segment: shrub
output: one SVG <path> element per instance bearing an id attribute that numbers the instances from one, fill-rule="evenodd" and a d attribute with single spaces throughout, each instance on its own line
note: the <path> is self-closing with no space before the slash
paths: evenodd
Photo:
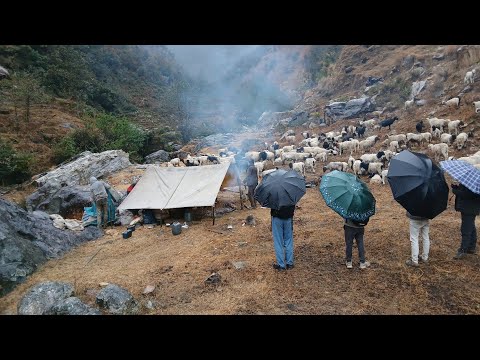
<path id="1" fill-rule="evenodd" d="M 60 141 L 54 148 L 53 161 L 57 164 L 69 159 L 75 155 L 79 152 L 74 141 L 73 136 L 67 136 Z"/>
<path id="2" fill-rule="evenodd" d="M 31 174 L 31 167 L 33 160 L 33 156 L 25 153 L 18 153 L 7 143 L 0 140 L 0 181 L 3 185 L 21 183 L 30 178 Z"/>

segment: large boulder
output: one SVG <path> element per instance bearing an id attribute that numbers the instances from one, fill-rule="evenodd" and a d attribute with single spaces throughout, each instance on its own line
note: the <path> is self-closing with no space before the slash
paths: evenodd
<path id="1" fill-rule="evenodd" d="M 375 110 L 375 104 L 374 100 L 370 97 L 360 97 L 362 98 L 353 99 L 346 102 L 334 102 L 329 104 L 325 106 L 325 116 L 328 117 L 335 119 L 333 120 L 356 118 L 363 114 L 370 112 Z"/>
<path id="2" fill-rule="evenodd" d="M 137 313 L 139 309 L 137 301 L 133 297 L 128 291 L 118 286 L 113 284 L 109 284 L 99 292 L 96 298 L 96 303 L 101 307 L 107 309 L 110 313 L 118 315 L 124 315 L 133 314 Z"/>
<path id="3" fill-rule="evenodd" d="M 27 209 L 30 211 L 37 210 L 38 206 L 48 200 L 64 187 L 69 187 L 81 185 L 85 186 L 89 184 L 89 180 L 91 176 L 102 178 L 132 165 L 129 160 L 129 155 L 121 150 L 110 150 L 100 153 L 92 153 L 88 151 L 81 154 L 73 160 L 35 179 L 39 189 L 27 198 Z"/>
<path id="4" fill-rule="evenodd" d="M 50 309 L 45 312 L 45 315 L 102 315 L 102 313 L 97 309 L 91 307 L 85 304 L 79 299 L 75 297 L 68 297 L 70 298 L 63 299 L 55 303 Z"/>
<path id="5" fill-rule="evenodd" d="M 64 282 L 49 282 L 40 283 L 32 287 L 20 301 L 17 307 L 17 311 L 19 315 L 44 315 L 58 302 L 73 296 L 74 289 L 72 285 Z"/>
<path id="6" fill-rule="evenodd" d="M 100 237 L 103 233 L 95 227 L 89 227 L 81 231 L 60 230 L 54 227 L 52 221 L 46 213 L 39 211 L 28 213 L 23 209 L 14 204 L 0 198 L 0 296 L 10 291 L 19 283 L 23 282 L 29 274 L 36 270 L 38 266 L 50 258 L 60 257 L 73 247 L 81 243 Z"/>
<path id="7" fill-rule="evenodd" d="M 155 152 L 150 154 L 145 157 L 145 163 L 149 164 L 158 163 L 168 162 L 170 159 L 169 154 L 167 151 L 163 150 L 159 150 Z"/>
<path id="8" fill-rule="evenodd" d="M 64 186 L 66 187 L 61 187 L 56 191 L 50 188 L 52 190 L 46 199 L 43 192 L 37 191 L 27 198 L 27 208 L 34 209 L 47 212 L 49 214 L 60 214 L 63 218 L 68 218 L 70 214 L 76 210 L 83 210 L 83 207 L 90 206 L 92 202 L 90 189 L 89 186 Z"/>

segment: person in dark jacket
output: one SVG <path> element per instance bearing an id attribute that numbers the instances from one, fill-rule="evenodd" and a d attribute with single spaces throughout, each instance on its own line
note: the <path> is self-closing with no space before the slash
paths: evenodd
<path id="1" fill-rule="evenodd" d="M 292 269 L 294 266 L 293 239 L 293 218 L 295 209 L 295 205 L 289 206 L 282 207 L 278 210 L 271 208 L 272 230 L 275 254 L 277 263 L 273 263 L 273 269 L 280 270 Z"/>
<path id="2" fill-rule="evenodd" d="M 452 190 L 455 195 L 455 210 L 460 212 L 462 221 L 461 224 L 461 235 L 462 237 L 460 247 L 453 259 L 462 259 L 467 253 L 474 254 L 476 250 L 477 236 L 475 224 L 475 218 L 480 212 L 480 195 L 474 193 L 460 183 L 459 185 L 451 184 Z"/>
<path id="3" fill-rule="evenodd" d="M 254 198 L 254 191 L 256 187 L 258 184 L 258 173 L 257 169 L 254 164 L 253 160 L 249 160 L 249 166 L 247 169 L 247 175 L 243 183 L 247 186 L 248 190 L 248 195 L 247 193 L 252 208 L 256 208 L 256 202 Z"/>
<path id="4" fill-rule="evenodd" d="M 426 263 L 428 262 L 429 250 L 430 246 L 429 233 L 429 227 L 430 219 L 412 215 L 407 210 L 406 215 L 410 220 L 410 232 L 411 252 L 411 256 L 406 262 L 407 266 L 419 267 L 419 261 Z M 421 256 L 419 256 L 419 236 L 423 237 L 422 238 L 423 246 L 423 252 Z"/>
<path id="5" fill-rule="evenodd" d="M 346 266 L 349 270 L 353 268 L 352 261 L 352 254 L 353 240 L 356 239 L 359 255 L 360 265 L 360 269 L 365 269 L 370 266 L 369 262 L 365 260 L 364 237 L 364 227 L 368 224 L 369 219 L 363 222 L 358 222 L 351 219 L 346 218 L 344 224 L 344 231 L 346 247 Z"/>

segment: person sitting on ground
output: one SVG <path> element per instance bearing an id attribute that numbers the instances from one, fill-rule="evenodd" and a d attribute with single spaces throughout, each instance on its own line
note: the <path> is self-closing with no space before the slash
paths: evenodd
<path id="1" fill-rule="evenodd" d="M 426 263 L 428 262 L 430 244 L 429 235 L 429 227 L 430 219 L 412 215 L 407 210 L 406 215 L 410 220 L 410 231 L 411 253 L 411 257 L 406 261 L 406 265 L 415 267 L 419 266 L 419 261 Z M 423 254 L 419 257 L 419 236 L 421 235 L 423 243 Z"/>
<path id="2" fill-rule="evenodd" d="M 353 240 L 356 239 L 359 255 L 360 265 L 360 269 L 365 269 L 370 266 L 369 262 L 365 260 L 364 237 L 364 227 L 368 224 L 369 219 L 363 222 L 358 222 L 351 219 L 345 218 L 344 227 L 344 231 L 346 247 L 346 266 L 349 270 L 353 268 L 352 261 L 352 254 Z"/>
<path id="3" fill-rule="evenodd" d="M 105 228 L 108 219 L 108 195 L 106 190 L 111 188 L 111 186 L 103 181 L 97 179 L 96 177 L 92 176 L 90 179 L 90 186 L 92 197 L 92 199 L 96 206 L 97 218 L 97 227 L 101 228 L 103 224 Z"/>

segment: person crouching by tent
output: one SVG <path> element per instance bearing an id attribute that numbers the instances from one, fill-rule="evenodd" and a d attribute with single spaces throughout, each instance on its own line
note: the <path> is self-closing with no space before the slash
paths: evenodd
<path id="1" fill-rule="evenodd" d="M 467 254 L 474 254 L 476 251 L 477 236 L 475 224 L 475 218 L 480 212 L 480 195 L 476 194 L 460 183 L 459 185 L 453 184 L 451 186 L 452 190 L 455 195 L 455 210 L 461 212 L 461 244 L 454 258 L 455 260 L 462 259 Z"/>
<path id="2" fill-rule="evenodd" d="M 111 189 L 111 186 L 103 181 L 97 179 L 96 177 L 92 176 L 90 179 L 90 187 L 92 195 L 92 199 L 96 206 L 97 216 L 97 227 L 100 228 L 107 222 L 108 216 L 108 205 L 107 201 L 108 197 L 107 190 L 105 189 Z"/>
<path id="3" fill-rule="evenodd" d="M 256 202 L 254 198 L 254 191 L 258 184 L 258 173 L 257 169 L 254 165 L 253 159 L 249 161 L 249 166 L 247 169 L 247 175 L 244 181 L 243 180 L 244 184 L 248 187 L 248 195 L 247 193 L 252 208 L 256 208 Z"/>

